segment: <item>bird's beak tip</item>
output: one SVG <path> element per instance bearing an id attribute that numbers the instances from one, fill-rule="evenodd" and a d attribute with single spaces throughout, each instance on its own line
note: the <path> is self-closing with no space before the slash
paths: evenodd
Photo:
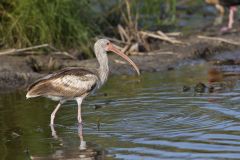
<path id="1" fill-rule="evenodd" d="M 138 75 L 139 76 L 140 76 L 140 72 L 139 69 L 135 63 L 126 55 L 115 47 L 114 46 L 112 43 L 110 46 L 109 44 L 108 50 L 113 52 L 117 54 L 123 58 L 131 64 L 136 71 Z"/>
<path id="2" fill-rule="evenodd" d="M 138 77 L 139 76 L 141 75 L 141 74 L 139 70 L 137 72 Z"/>

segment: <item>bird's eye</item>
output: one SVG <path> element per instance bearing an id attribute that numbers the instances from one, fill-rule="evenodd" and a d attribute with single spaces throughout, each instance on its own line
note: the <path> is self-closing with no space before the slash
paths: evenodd
<path id="1" fill-rule="evenodd" d="M 111 43 L 107 42 L 107 46 L 108 45 Z"/>

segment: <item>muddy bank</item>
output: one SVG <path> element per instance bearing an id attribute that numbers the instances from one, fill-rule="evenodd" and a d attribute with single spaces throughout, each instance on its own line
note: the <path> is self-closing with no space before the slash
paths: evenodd
<path id="1" fill-rule="evenodd" d="M 155 72 L 174 69 L 178 66 L 184 63 L 190 63 L 194 60 L 199 60 L 214 61 L 213 57 L 224 52 L 231 52 L 240 50 L 240 45 L 223 42 L 219 40 L 213 40 L 198 38 L 198 35 L 209 35 L 213 33 L 210 32 L 206 33 L 199 33 L 177 37 L 185 44 L 181 45 L 175 45 L 164 42 L 155 39 L 151 44 L 153 48 L 161 48 L 154 52 L 140 54 L 130 56 L 139 67 L 142 72 Z M 0 56 L 0 92 L 6 92 L 18 89 L 26 89 L 28 85 L 38 78 L 43 76 L 48 73 L 67 67 L 79 67 L 94 68 L 98 66 L 96 59 L 83 60 L 73 59 L 63 55 L 43 54 L 31 55 L 4 55 Z M 110 62 L 111 74 L 126 74 L 131 75 L 135 74 L 133 69 L 120 58 L 112 54 L 109 56 Z M 236 32 L 234 33 L 230 33 L 223 35 L 217 36 L 233 42 L 240 42 L 240 34 Z M 229 56 L 226 54 L 220 61 L 229 60 L 236 61 L 240 56 Z"/>

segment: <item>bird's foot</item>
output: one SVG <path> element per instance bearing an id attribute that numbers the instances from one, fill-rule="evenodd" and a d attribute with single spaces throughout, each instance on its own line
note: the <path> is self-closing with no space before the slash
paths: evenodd
<path id="1" fill-rule="evenodd" d="M 220 31 L 222 32 L 226 32 L 231 30 L 233 28 L 227 27 L 222 27 Z"/>

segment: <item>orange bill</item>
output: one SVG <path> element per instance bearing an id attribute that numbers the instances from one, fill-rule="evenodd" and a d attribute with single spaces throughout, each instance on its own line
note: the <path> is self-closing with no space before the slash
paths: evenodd
<path id="1" fill-rule="evenodd" d="M 140 74 L 140 73 L 139 69 L 135 63 L 126 55 L 122 52 L 113 46 L 114 45 L 110 43 L 108 46 L 108 50 L 113 52 L 117 54 L 123 58 L 131 64 L 136 71 L 139 76 Z"/>

